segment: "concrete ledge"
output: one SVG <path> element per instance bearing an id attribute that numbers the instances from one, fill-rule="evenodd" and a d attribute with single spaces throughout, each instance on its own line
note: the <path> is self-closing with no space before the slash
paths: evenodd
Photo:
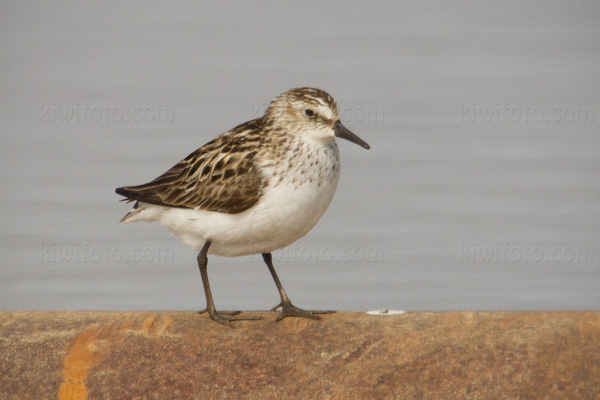
<path id="1" fill-rule="evenodd" d="M 221 326 L 193 312 L 172 312 L 0 311 L 0 399 L 117 399 L 122 398 L 195 399 L 324 399 L 600 399 L 600 312 L 416 312 L 393 316 L 372 316 L 355 312 L 342 312 L 325 316 L 322 321 L 289 318 L 276 325 L 274 312 L 257 313 L 266 317 L 263 321 L 237 322 L 237 330 Z"/>

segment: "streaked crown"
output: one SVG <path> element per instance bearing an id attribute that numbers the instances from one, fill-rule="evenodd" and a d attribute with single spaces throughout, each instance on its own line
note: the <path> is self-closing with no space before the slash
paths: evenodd
<path id="1" fill-rule="evenodd" d="M 294 88 L 276 97 L 270 104 L 265 116 L 274 119 L 284 118 L 286 116 L 281 114 L 289 113 L 294 109 L 299 109 L 304 113 L 305 110 L 311 110 L 304 116 L 309 117 L 313 117 L 311 111 L 317 116 L 325 117 L 330 120 L 338 117 L 338 107 L 336 102 L 333 97 L 326 92 L 320 89 L 307 87 L 301 88 Z"/>

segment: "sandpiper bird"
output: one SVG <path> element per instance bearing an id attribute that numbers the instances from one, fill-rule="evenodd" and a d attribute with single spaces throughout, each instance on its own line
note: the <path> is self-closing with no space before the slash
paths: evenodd
<path id="1" fill-rule="evenodd" d="M 217 137 L 192 153 L 162 175 L 147 184 L 117 188 L 116 193 L 136 202 L 133 208 L 120 222 L 158 221 L 199 254 L 197 260 L 203 283 L 207 305 L 205 310 L 213 320 L 232 327 L 231 321 L 257 319 L 257 317 L 217 311 L 212 298 L 207 272 L 208 254 L 224 256 L 241 256 L 261 253 L 278 289 L 281 301 L 274 309 L 283 308 L 276 321 L 291 316 L 319 319 L 317 311 L 307 311 L 294 306 L 285 292 L 273 266 L 271 252 L 288 246 L 310 231 L 328 208 L 338 184 L 340 160 L 335 137 L 344 138 L 369 150 L 369 145 L 342 125 L 335 100 L 324 91 L 313 88 L 295 88 L 276 97 L 270 104 L 264 116 L 244 123 Z"/>

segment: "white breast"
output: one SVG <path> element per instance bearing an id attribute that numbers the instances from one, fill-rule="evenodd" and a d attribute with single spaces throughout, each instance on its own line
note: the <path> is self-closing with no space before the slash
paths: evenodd
<path id="1" fill-rule="evenodd" d="M 330 204 L 338 183 L 340 165 L 337 144 L 333 139 L 328 145 L 301 143 L 296 152 L 290 152 L 286 159 L 276 163 L 271 162 L 261 166 L 262 170 L 269 182 L 262 197 L 256 205 L 239 214 L 229 214 L 197 210 L 168 208 L 146 205 L 149 209 L 147 216 L 151 215 L 193 249 L 199 251 L 209 238 L 212 243 L 208 253 L 225 256 L 238 256 L 270 252 L 289 245 L 309 232 L 320 219 Z"/>

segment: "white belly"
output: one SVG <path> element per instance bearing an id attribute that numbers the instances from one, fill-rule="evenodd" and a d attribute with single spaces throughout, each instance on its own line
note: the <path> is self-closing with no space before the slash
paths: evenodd
<path id="1" fill-rule="evenodd" d="M 320 219 L 330 204 L 337 186 L 339 175 L 339 156 L 335 142 L 314 153 L 318 161 L 313 165 L 300 165 L 294 169 L 277 169 L 266 170 L 271 175 L 270 184 L 265 188 L 263 196 L 256 205 L 239 214 L 230 214 L 199 210 L 168 208 L 143 204 L 144 209 L 136 220 L 160 220 L 161 224 L 173 233 L 194 250 L 200 251 L 207 239 L 212 241 L 208 253 L 224 256 L 238 256 L 271 252 L 289 245 L 309 232 Z"/>

